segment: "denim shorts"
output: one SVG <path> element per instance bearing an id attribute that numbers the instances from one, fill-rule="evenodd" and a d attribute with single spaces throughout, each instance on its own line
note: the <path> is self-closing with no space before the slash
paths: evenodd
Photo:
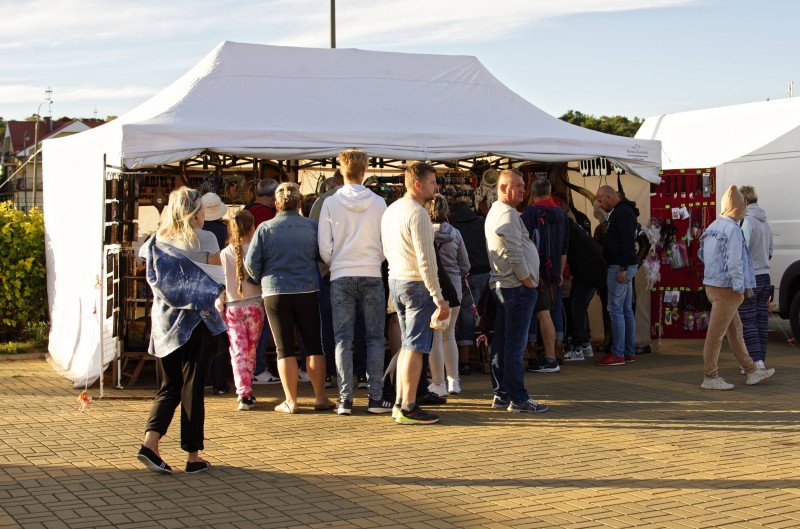
<path id="1" fill-rule="evenodd" d="M 430 353 L 433 341 L 434 331 L 430 326 L 430 321 L 437 307 L 422 281 L 403 281 L 390 279 L 389 283 L 391 299 L 397 311 L 402 337 L 402 349 L 426 354 Z"/>

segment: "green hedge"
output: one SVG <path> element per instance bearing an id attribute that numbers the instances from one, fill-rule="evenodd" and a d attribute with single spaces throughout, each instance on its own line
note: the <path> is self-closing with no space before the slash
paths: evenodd
<path id="1" fill-rule="evenodd" d="M 4 341 L 18 339 L 24 332 L 26 324 L 47 320 L 46 276 L 43 214 L 34 207 L 29 214 L 15 210 L 10 202 L 0 203 L 0 340 Z"/>

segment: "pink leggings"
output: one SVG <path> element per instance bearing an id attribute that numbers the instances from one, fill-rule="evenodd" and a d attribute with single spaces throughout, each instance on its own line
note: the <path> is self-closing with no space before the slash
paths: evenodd
<path id="1" fill-rule="evenodd" d="M 255 362 L 256 349 L 264 322 L 264 315 L 259 297 L 251 304 L 236 306 L 228 306 L 226 310 L 231 360 L 237 395 L 247 397 L 251 396 Z"/>

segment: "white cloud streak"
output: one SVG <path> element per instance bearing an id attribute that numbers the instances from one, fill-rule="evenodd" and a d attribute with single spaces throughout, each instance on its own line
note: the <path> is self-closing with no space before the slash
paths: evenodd
<path id="1" fill-rule="evenodd" d="M 154 94 L 159 90 L 149 87 L 128 85 L 114 88 L 106 87 L 78 86 L 68 87 L 54 87 L 53 97 L 55 101 L 92 101 L 103 100 L 136 99 L 148 97 Z M 31 85 L 12 84 L 8 85 L 0 85 L 0 101 L 7 103 L 37 103 L 43 100 L 45 87 Z"/>

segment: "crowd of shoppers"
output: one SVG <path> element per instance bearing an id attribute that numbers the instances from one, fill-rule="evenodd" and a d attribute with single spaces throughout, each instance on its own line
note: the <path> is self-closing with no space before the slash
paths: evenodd
<path id="1" fill-rule="evenodd" d="M 597 366 L 615 366 L 635 362 L 631 281 L 636 272 L 636 207 L 608 186 L 602 186 L 595 196 L 608 224 L 602 246 L 575 219 L 565 198 L 554 196 L 547 178 L 532 182 L 532 203 L 519 214 L 526 192 L 523 174 L 512 168 L 498 173 L 497 198 L 483 219 L 464 201 L 449 202 L 439 193 L 434 166 L 414 161 L 405 170 L 405 195 L 390 205 L 363 184 L 369 159 L 365 153 L 352 149 L 339 153 L 337 174 L 310 210 L 310 219 L 301 214 L 303 199 L 298 184 L 264 179 L 258 183 L 255 202 L 223 222 L 227 208 L 217 195 L 183 187 L 173 192 L 160 228 L 140 249 L 154 296 L 150 350 L 164 375 L 146 426 L 139 458 L 151 471 L 172 472 L 159 455 L 159 441 L 165 434 L 176 408 L 181 406 L 181 447 L 188 453 L 186 472 L 200 472 L 211 466 L 198 455 L 203 448 L 204 381 L 216 349 L 229 350 L 221 356 L 232 370 L 239 411 L 255 407 L 254 383 L 282 383 L 284 398 L 274 411 L 290 414 L 299 413 L 298 381 L 309 380 L 314 392 L 313 410 L 352 415 L 355 391 L 362 381 L 354 362 L 360 348 L 369 413 L 389 414 L 397 424 L 434 424 L 440 418 L 419 405 L 446 402 L 446 396 L 461 393 L 461 376 L 469 374 L 469 353 L 475 345 L 477 306 L 493 305 L 493 334 L 488 352 L 494 407 L 514 413 L 542 413 L 549 407 L 531 397 L 525 385 L 525 353 L 541 339 L 544 355 L 527 361 L 529 372 L 558 373 L 561 363 L 593 357 L 587 313 L 590 300 L 602 289 L 607 291 L 613 345 Z M 722 214 L 703 233 L 698 256 L 706 263 L 704 283 L 712 308 L 704 353 L 704 389 L 729 389 L 734 387 L 718 376 L 717 361 L 723 336 L 727 337 L 750 386 L 774 374 L 764 367 L 772 238 L 754 189 L 730 187 L 722 201 Z M 274 340 L 279 378 L 266 368 L 265 351 Z M 331 401 L 324 390 L 335 385 L 339 401 Z M 224 373 L 216 361 L 212 372 Z"/>

